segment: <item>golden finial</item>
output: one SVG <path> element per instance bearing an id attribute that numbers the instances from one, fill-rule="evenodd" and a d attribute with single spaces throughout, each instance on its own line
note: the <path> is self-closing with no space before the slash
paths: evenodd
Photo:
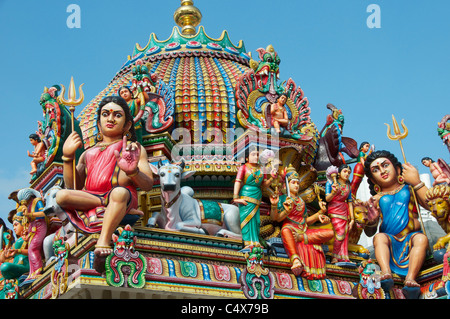
<path id="1" fill-rule="evenodd" d="M 181 33 L 184 35 L 195 35 L 196 31 L 195 27 L 199 25 L 200 21 L 201 21 L 202 15 L 199 9 L 194 6 L 192 0 L 181 0 L 181 6 L 175 11 L 174 16 L 174 20 L 176 24 L 182 28 Z"/>

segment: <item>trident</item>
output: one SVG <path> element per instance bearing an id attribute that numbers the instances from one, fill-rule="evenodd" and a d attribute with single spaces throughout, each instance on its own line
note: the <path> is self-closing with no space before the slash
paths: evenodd
<path id="1" fill-rule="evenodd" d="M 71 113 L 71 123 L 72 133 L 75 129 L 74 122 L 74 116 L 75 106 L 77 106 L 81 104 L 84 100 L 84 94 L 82 90 L 82 85 L 83 87 L 84 83 L 80 85 L 79 90 L 80 96 L 77 100 L 76 98 L 76 94 L 75 85 L 73 79 L 73 77 L 71 77 L 68 94 L 68 99 L 67 101 L 64 97 L 65 89 L 64 85 L 61 84 L 62 89 L 61 92 L 59 99 L 62 104 L 70 106 L 69 107 L 69 109 Z M 73 188 L 76 189 L 76 167 L 75 158 L 74 156 L 73 163 Z"/>
<path id="2" fill-rule="evenodd" d="M 386 126 L 387 124 L 387 137 L 391 140 L 396 140 L 399 142 L 403 157 L 405 163 L 407 162 L 402 143 L 402 139 L 406 138 L 408 134 L 408 130 L 405 124 L 404 125 L 404 121 L 402 118 L 401 125 L 402 127 L 404 132 L 402 134 L 401 132 L 398 124 L 394 116 L 395 115 L 392 115 L 394 136 L 391 133 L 391 129 L 389 125 L 390 124 L 385 123 Z M 423 222 L 419 206 L 414 190 L 410 185 L 411 192 L 412 192 L 415 204 L 419 217 L 420 224 L 423 231 L 426 236 L 426 231 Z"/>

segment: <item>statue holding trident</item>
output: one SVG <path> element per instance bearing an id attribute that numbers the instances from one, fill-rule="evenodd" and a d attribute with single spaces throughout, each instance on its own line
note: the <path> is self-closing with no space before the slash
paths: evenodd
<path id="1" fill-rule="evenodd" d="M 404 279 L 403 293 L 406 298 L 413 299 L 418 298 L 420 294 L 420 285 L 415 281 L 425 259 L 428 243 L 428 239 L 423 230 L 418 203 L 425 207 L 427 187 L 421 181 L 417 169 L 411 164 L 406 161 L 401 140 L 407 136 L 408 132 L 406 127 L 402 121 L 403 132 L 402 134 L 394 117 L 394 135 L 391 134 L 388 124 L 388 138 L 399 141 L 405 162 L 403 166 L 392 153 L 383 150 L 374 152 L 367 157 L 364 166 L 365 175 L 368 177 L 369 187 L 372 196 L 368 202 L 368 224 L 365 229 L 366 234 L 373 237 L 375 256 L 381 270 L 380 282 L 384 290 L 390 290 L 394 284 L 392 274 L 393 272 Z M 381 226 L 376 234 L 379 221 Z"/>
<path id="2" fill-rule="evenodd" d="M 84 94 L 82 90 L 84 83 L 80 85 L 79 89 L 80 97 L 76 100 L 76 92 L 73 77 L 72 76 L 69 86 L 68 96 L 68 100 L 64 99 L 65 89 L 64 85 L 61 85 L 62 88 L 60 96 L 58 98 L 61 103 L 65 105 L 69 106 L 69 110 L 71 113 L 71 128 L 73 133 L 75 131 L 74 116 L 75 107 L 83 103 L 84 99 Z M 76 189 L 76 171 L 75 158 L 73 158 L 73 189 Z M 65 159 L 63 156 L 63 162 Z"/>

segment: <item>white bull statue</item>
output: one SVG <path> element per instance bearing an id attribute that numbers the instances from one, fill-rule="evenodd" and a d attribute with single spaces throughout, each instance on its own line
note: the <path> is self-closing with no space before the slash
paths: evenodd
<path id="1" fill-rule="evenodd" d="M 54 239 L 57 233 L 62 237 L 73 246 L 75 239 L 74 235 L 78 235 L 75 228 L 69 221 L 66 213 L 59 206 L 56 202 L 56 193 L 63 188 L 58 185 L 51 187 L 45 194 L 44 199 L 45 205 L 44 212 L 49 220 L 52 221 L 55 217 L 61 224 L 59 228 L 45 237 L 43 244 L 43 246 L 45 261 L 51 261 L 56 257 L 53 248 Z"/>
<path id="2" fill-rule="evenodd" d="M 242 239 L 240 224 L 239 208 L 234 205 L 205 200 L 198 200 L 193 198 L 194 190 L 188 186 L 181 187 L 181 180 L 186 179 L 195 174 L 195 171 L 189 171 L 183 172 L 185 164 L 183 160 L 180 165 L 168 163 L 163 165 L 160 160 L 157 167 L 150 164 L 153 173 L 160 177 L 162 211 L 153 215 L 148 221 L 147 227 L 154 227 L 157 225 L 168 230 L 173 230 L 232 238 L 238 239 Z"/>

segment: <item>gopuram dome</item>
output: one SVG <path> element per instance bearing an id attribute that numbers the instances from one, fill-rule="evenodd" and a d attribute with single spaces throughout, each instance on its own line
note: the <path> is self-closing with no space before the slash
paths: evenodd
<path id="1" fill-rule="evenodd" d="M 137 44 L 132 53 L 105 89 L 98 94 L 82 111 L 78 117 L 86 149 L 94 145 L 97 132 L 96 121 L 96 111 L 98 103 L 106 96 L 118 94 L 124 86 L 129 88 L 134 101 L 135 116 L 140 118 L 137 123 L 140 127 L 140 141 L 152 158 L 160 156 L 174 161 L 171 151 L 178 139 L 193 146 L 183 156 L 188 156 L 187 161 L 209 159 L 235 161 L 250 143 L 251 137 L 255 132 L 274 136 L 273 120 L 271 118 L 271 107 L 282 94 L 287 96 L 285 107 L 289 122 L 277 135 L 277 141 L 282 143 L 272 147 L 270 141 L 263 143 L 276 151 L 282 146 L 293 145 L 301 151 L 301 161 L 307 164 L 313 163 L 318 147 L 318 132 L 310 117 L 309 103 L 302 90 L 290 79 L 282 85 L 278 84 L 280 58 L 272 46 L 257 49 L 260 62 L 255 61 L 246 50 L 242 39 L 237 46 L 232 43 L 225 30 L 217 40 L 209 37 L 202 26 L 197 27 L 200 23 L 202 15 L 191 1 L 181 1 L 181 6 L 174 12 L 174 20 L 179 25 L 174 27 L 171 36 L 166 40 L 158 40 L 155 34 L 151 34 L 148 43 L 144 46 Z M 204 151 L 205 147 L 213 149 L 208 157 L 195 155 L 196 146 Z M 236 165 L 231 163 L 224 171 L 236 174 Z M 220 150 L 209 146 L 219 142 L 225 146 Z M 201 174 L 203 170 L 197 167 L 197 171 Z M 142 112 L 138 115 L 139 107 Z"/>
<path id="2" fill-rule="evenodd" d="M 159 108 L 153 109 L 148 108 L 146 131 L 143 141 L 145 146 L 147 133 L 155 134 L 181 127 L 188 129 L 191 133 L 193 143 L 205 142 L 208 138 L 205 132 L 214 128 L 223 130 L 236 128 L 236 106 L 234 89 L 239 78 L 249 70 L 250 57 L 247 55 L 242 41 L 236 46 L 230 40 L 225 30 L 219 39 L 214 39 L 208 36 L 201 25 L 196 33 L 194 28 L 200 23 L 201 15 L 200 11 L 192 5 L 192 1 L 182 1 L 181 7 L 174 13 L 174 19 L 181 29 L 175 26 L 170 37 L 166 40 L 160 41 L 153 32 L 148 42 L 145 46 L 136 45 L 131 55 L 104 90 L 84 108 L 79 117 L 86 148 L 91 146 L 95 143 L 96 127 L 96 117 L 95 112 L 98 103 L 105 96 L 118 94 L 118 89 L 123 86 L 127 86 L 133 89 L 144 79 L 146 70 L 150 76 L 147 87 L 154 86 L 153 102 L 157 102 Z M 154 109 L 159 111 L 160 123 L 169 125 L 152 125 L 152 117 L 156 116 Z M 156 101 L 156 94 L 163 98 Z M 147 69 L 140 73 L 143 65 Z"/>

